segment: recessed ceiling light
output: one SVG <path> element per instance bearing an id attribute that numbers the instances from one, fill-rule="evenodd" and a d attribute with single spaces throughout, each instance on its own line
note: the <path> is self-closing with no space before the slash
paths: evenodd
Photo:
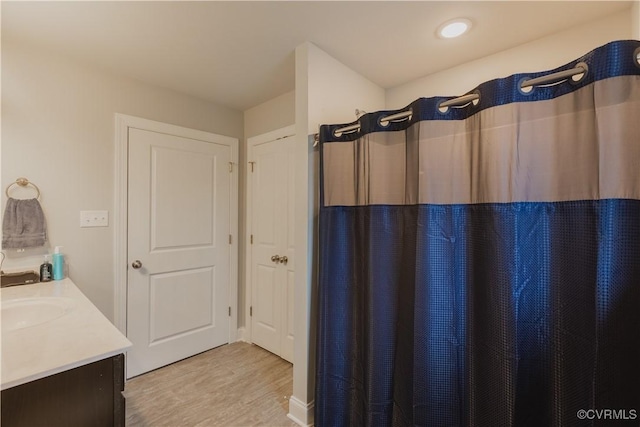
<path id="1" fill-rule="evenodd" d="M 457 37 L 467 32 L 471 27 L 471 21 L 467 19 L 463 18 L 460 18 L 452 20 L 446 22 L 440 26 L 437 32 L 438 35 L 443 38 L 452 38 Z"/>

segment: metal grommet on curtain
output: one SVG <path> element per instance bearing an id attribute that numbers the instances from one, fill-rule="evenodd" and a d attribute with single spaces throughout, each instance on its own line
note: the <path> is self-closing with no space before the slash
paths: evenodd
<path id="1" fill-rule="evenodd" d="M 575 74 L 570 77 L 569 77 L 568 81 L 572 84 L 577 84 L 582 82 L 587 75 L 589 70 L 588 64 L 584 62 L 580 62 L 575 65 L 574 69 L 580 68 L 584 69 L 584 72 Z"/>
<path id="2" fill-rule="evenodd" d="M 635 66 L 639 68 L 640 68 L 640 47 L 639 47 L 634 51 L 633 56 L 633 61 Z"/>
<path id="3" fill-rule="evenodd" d="M 476 89 L 471 93 L 477 95 L 477 98 L 472 99 L 471 103 L 473 106 L 477 106 L 480 103 L 481 99 L 481 93 L 479 89 Z"/>
<path id="4" fill-rule="evenodd" d="M 439 101 L 436 108 L 439 113 L 445 115 L 443 114 L 447 114 L 449 110 L 449 107 L 447 106 L 442 106 L 442 104 L 447 100 Z"/>
<path id="5" fill-rule="evenodd" d="M 519 80 L 517 84 L 517 88 L 520 94 L 525 95 L 531 95 L 533 92 L 535 87 L 531 85 L 528 86 L 524 84 L 529 80 L 532 80 L 528 77 L 524 77 Z"/>

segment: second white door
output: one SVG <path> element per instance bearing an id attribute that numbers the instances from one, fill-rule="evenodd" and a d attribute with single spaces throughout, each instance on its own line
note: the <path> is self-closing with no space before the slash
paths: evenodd
<path id="1" fill-rule="evenodd" d="M 249 139 L 248 156 L 250 160 L 248 171 L 250 189 L 249 194 L 250 226 L 251 240 L 250 244 L 251 258 L 249 269 L 251 304 L 251 340 L 256 344 L 288 361 L 293 362 L 293 309 L 295 260 L 294 253 L 294 207 L 293 203 L 294 187 L 294 174 L 293 135 L 287 135 L 291 127 L 262 136 Z"/>

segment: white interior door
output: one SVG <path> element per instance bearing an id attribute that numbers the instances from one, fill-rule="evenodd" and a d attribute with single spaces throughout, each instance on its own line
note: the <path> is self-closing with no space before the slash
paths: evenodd
<path id="1" fill-rule="evenodd" d="M 230 227 L 230 175 L 229 164 L 232 154 L 231 146 L 142 129 L 128 128 L 128 242 L 127 335 L 134 345 L 127 355 L 127 378 L 131 377 L 226 343 L 229 339 Z"/>
<path id="2" fill-rule="evenodd" d="M 294 253 L 294 219 L 293 215 L 294 175 L 293 136 L 276 139 L 272 133 L 265 136 L 250 140 L 249 149 L 250 211 L 250 222 L 252 239 L 250 265 L 251 301 L 251 336 L 254 343 L 272 352 L 289 361 L 293 361 L 293 306 L 295 262 Z"/>

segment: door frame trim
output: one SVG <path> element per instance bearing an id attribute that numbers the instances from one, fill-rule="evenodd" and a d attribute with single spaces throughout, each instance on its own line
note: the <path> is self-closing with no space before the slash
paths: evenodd
<path id="1" fill-rule="evenodd" d="M 114 319 L 115 325 L 125 336 L 127 332 L 127 279 L 128 261 L 127 244 L 128 230 L 127 226 L 128 200 L 128 128 L 134 128 L 183 137 L 229 146 L 231 150 L 231 161 L 233 165 L 230 182 L 230 228 L 229 232 L 233 237 L 230 247 L 229 284 L 229 299 L 228 304 L 233 312 L 229 322 L 229 344 L 237 340 L 238 306 L 237 298 L 238 290 L 238 196 L 239 186 L 238 182 L 239 174 L 238 162 L 239 152 L 239 140 L 235 138 L 128 115 L 115 113 L 115 200 L 113 220 L 114 228 Z"/>
<path id="2" fill-rule="evenodd" d="M 250 311 L 252 304 L 253 287 L 252 274 L 252 246 L 251 242 L 252 226 L 252 197 L 253 193 L 252 184 L 250 162 L 254 161 L 253 156 L 253 150 L 256 145 L 287 137 L 295 136 L 296 132 L 296 125 L 291 125 L 256 136 L 247 138 L 246 192 L 245 207 L 245 249 L 245 287 L 244 291 L 245 295 L 245 319 L 244 340 L 252 344 L 252 329 Z"/>

